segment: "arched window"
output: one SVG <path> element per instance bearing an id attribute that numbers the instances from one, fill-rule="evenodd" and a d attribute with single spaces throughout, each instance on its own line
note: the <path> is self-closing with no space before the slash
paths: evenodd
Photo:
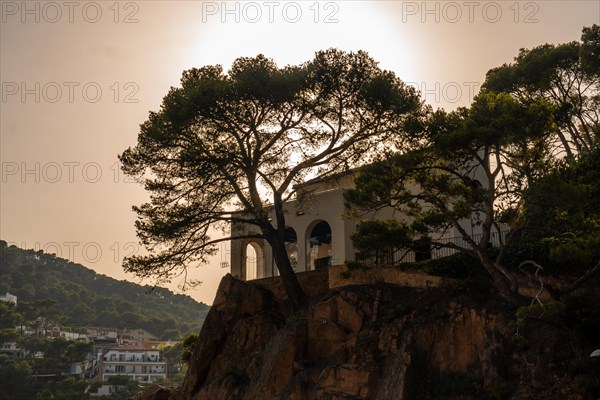
<path id="1" fill-rule="evenodd" d="M 309 270 L 325 268 L 331 265 L 332 241 L 332 233 L 330 225 L 325 221 L 320 221 L 310 227 L 307 241 L 307 265 Z"/>
<path id="2" fill-rule="evenodd" d="M 262 250 L 260 246 L 256 243 L 252 242 L 246 245 L 245 252 L 245 280 L 250 280 L 255 279 L 259 276 L 259 272 L 262 268 L 263 259 Z"/>

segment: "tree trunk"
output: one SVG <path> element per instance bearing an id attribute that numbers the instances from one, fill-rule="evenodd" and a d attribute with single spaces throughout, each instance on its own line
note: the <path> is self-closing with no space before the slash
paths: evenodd
<path id="1" fill-rule="evenodd" d="M 296 274 L 291 265 L 284 242 L 278 237 L 270 232 L 263 232 L 272 249 L 274 259 L 279 272 L 290 303 L 295 312 L 306 313 L 308 308 L 308 299 L 297 278 Z"/>
<path id="2" fill-rule="evenodd" d="M 517 305 L 517 300 L 516 296 L 518 293 L 518 283 L 515 277 L 503 267 L 495 263 L 486 257 L 480 256 L 480 260 L 486 270 L 492 278 L 494 285 L 500 296 L 510 304 L 513 305 Z"/>
<path id="3" fill-rule="evenodd" d="M 307 313 L 308 309 L 308 298 L 303 290 L 291 265 L 285 244 L 285 214 L 283 208 L 282 194 L 275 191 L 273 201 L 273 209 L 275 216 L 275 227 L 269 222 L 262 231 L 272 249 L 274 258 L 290 303 L 295 313 Z"/>

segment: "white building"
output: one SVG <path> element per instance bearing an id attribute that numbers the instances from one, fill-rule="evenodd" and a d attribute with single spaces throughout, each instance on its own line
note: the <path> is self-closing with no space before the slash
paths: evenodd
<path id="1" fill-rule="evenodd" d="M 17 296 L 13 295 L 8 292 L 4 295 L 0 295 L 0 301 L 2 301 L 15 304 L 16 307 L 17 303 Z"/>
<path id="2" fill-rule="evenodd" d="M 167 371 L 166 362 L 161 361 L 159 350 L 151 349 L 147 349 L 143 347 L 119 347 L 109 349 L 103 356 L 101 360 L 100 371 L 100 381 L 107 382 L 111 376 L 123 375 L 128 376 L 142 384 L 150 384 L 161 378 L 166 378 Z"/>
<path id="3" fill-rule="evenodd" d="M 133 340 L 141 342 L 156 341 L 159 339 L 157 337 L 146 330 L 139 328 L 130 329 L 126 328 L 122 330 L 120 335 L 121 339 Z"/>
<path id="4" fill-rule="evenodd" d="M 343 216 L 347 211 L 344 206 L 344 190 L 354 187 L 354 175 L 349 173 L 330 180 L 318 180 L 307 182 L 303 189 L 311 194 L 309 199 L 301 203 L 295 200 L 284 204 L 286 224 L 286 240 L 289 255 L 296 272 L 325 268 L 332 265 L 342 265 L 346 261 L 355 260 L 356 254 L 351 238 L 357 227 L 357 221 Z M 270 247 L 264 239 L 236 239 L 231 242 L 230 262 L 232 276 L 247 280 L 269 277 L 278 275 Z M 442 249 L 428 249 L 416 258 L 414 252 L 398 251 L 393 254 L 394 263 L 402 261 L 408 262 L 423 259 L 444 257 L 456 251 L 442 247 Z M 401 215 L 390 206 L 367 216 L 377 220 L 406 220 L 405 216 Z M 232 236 L 243 236 L 247 234 L 260 233 L 256 226 L 237 222 L 232 224 Z M 474 217 L 460 221 L 461 226 L 474 237 L 483 233 L 477 221 Z M 456 228 L 451 228 L 435 237 L 435 241 L 462 241 L 462 236 Z M 474 175 L 470 179 L 481 182 L 484 178 Z M 492 242 L 498 238 L 496 233 L 492 238 Z"/>
<path id="5" fill-rule="evenodd" d="M 88 336 L 86 334 L 78 333 L 79 332 L 64 331 L 60 330 L 59 336 L 64 337 L 65 339 L 73 341 L 78 340 L 88 340 Z"/>

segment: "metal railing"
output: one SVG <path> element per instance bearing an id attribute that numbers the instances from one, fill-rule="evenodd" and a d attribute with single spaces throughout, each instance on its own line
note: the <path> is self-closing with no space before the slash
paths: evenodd
<path id="1" fill-rule="evenodd" d="M 368 266 L 375 267 L 383 267 L 396 266 L 403 263 L 409 263 L 429 259 L 437 259 L 447 257 L 455 254 L 461 251 L 457 248 L 471 249 L 472 248 L 467 239 L 463 236 L 456 236 L 458 237 L 442 238 L 433 240 L 428 251 L 424 250 L 420 250 L 418 255 L 414 249 L 405 247 L 397 248 L 394 247 L 374 249 L 369 257 L 357 258 L 356 260 Z M 501 232 L 492 232 L 489 239 L 488 246 L 498 248 L 505 241 L 508 231 Z M 478 244 L 482 241 L 483 234 L 469 235 L 471 240 Z M 457 247 L 446 247 L 445 244 L 452 244 Z"/>

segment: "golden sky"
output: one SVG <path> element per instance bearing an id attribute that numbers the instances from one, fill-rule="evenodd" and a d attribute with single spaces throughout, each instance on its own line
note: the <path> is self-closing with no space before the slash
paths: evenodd
<path id="1" fill-rule="evenodd" d="M 449 109 L 469 105 L 489 69 L 511 61 L 520 48 L 579 40 L 582 27 L 600 23 L 600 1 L 394 1 L 118 1 L 1 1 L 0 31 L 0 79 L 2 87 L 0 107 L 0 156 L 2 171 L 0 198 L 0 239 L 27 248 L 45 249 L 112 277 L 137 281 L 121 270 L 122 257 L 138 251 L 131 205 L 143 202 L 147 194 L 136 183 L 128 182 L 119 170 L 117 155 L 136 142 L 138 129 L 150 110 L 157 110 L 170 86 L 176 86 L 183 70 L 208 64 L 222 64 L 226 70 L 236 57 L 263 54 L 274 59 L 280 66 L 308 61 L 317 50 L 335 47 L 345 50 L 366 50 L 386 69 L 394 70 L 401 79 L 421 89 L 428 104 Z M 228 256 L 219 253 L 210 264 L 193 271 L 191 275 L 205 283 L 187 294 L 210 305 L 221 276 L 229 271 L 218 266 Z"/>

